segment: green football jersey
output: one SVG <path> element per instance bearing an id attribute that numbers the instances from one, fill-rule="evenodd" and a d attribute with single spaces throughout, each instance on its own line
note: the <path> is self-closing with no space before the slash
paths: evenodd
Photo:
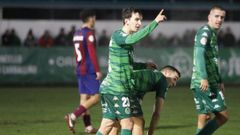
<path id="1" fill-rule="evenodd" d="M 168 87 L 168 85 L 166 77 L 160 72 L 162 71 L 154 70 L 154 71 L 150 69 L 146 69 L 144 70 L 134 70 L 133 74 L 134 78 L 134 81 L 135 95 L 139 95 L 137 96 L 142 97 L 148 92 L 152 92 L 150 91 L 156 92 L 156 97 L 161 97 L 165 99 L 167 93 Z"/>
<path id="2" fill-rule="evenodd" d="M 106 94 L 114 94 L 118 95 L 119 94 L 130 93 L 133 89 L 133 82 L 132 78 L 133 68 L 138 66 L 134 63 L 133 60 L 133 45 L 135 44 L 154 30 L 157 26 L 158 25 L 156 21 L 152 21 L 152 22 L 139 31 L 132 34 L 128 34 L 124 33 L 121 29 L 116 31 L 112 34 L 111 39 L 109 45 L 109 54 L 108 69 L 108 73 L 106 77 L 101 84 L 100 88 L 100 92 Z M 141 65 L 142 64 L 137 64 L 137 65 Z"/>
<path id="3" fill-rule="evenodd" d="M 207 79 L 210 85 L 210 87 L 215 88 L 217 87 L 220 82 L 221 84 L 221 77 L 219 72 L 218 59 L 218 53 L 217 36 L 217 32 L 211 28 L 210 27 L 210 26 L 206 24 L 198 30 L 194 40 L 195 42 L 194 46 L 193 63 L 193 70 L 191 82 L 191 89 L 197 87 L 198 89 L 200 85 L 200 81 L 203 79 Z"/>

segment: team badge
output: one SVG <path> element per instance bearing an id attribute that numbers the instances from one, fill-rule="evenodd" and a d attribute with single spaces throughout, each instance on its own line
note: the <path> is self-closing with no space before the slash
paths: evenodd
<path id="1" fill-rule="evenodd" d="M 202 45 L 206 45 L 207 41 L 207 38 L 206 37 L 202 37 L 200 40 L 200 42 Z"/>
<path id="2" fill-rule="evenodd" d="M 125 108 L 125 112 L 126 114 L 130 114 L 130 108 L 126 107 L 128 108 Z"/>
<path id="3" fill-rule="evenodd" d="M 88 38 L 89 41 L 92 42 L 94 41 L 94 36 L 92 35 L 91 34 Z"/>

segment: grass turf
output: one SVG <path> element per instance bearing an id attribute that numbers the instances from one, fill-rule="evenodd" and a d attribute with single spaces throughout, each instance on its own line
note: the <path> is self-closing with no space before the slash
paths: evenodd
<path id="1" fill-rule="evenodd" d="M 63 118 L 65 114 L 74 110 L 78 106 L 79 100 L 77 89 L 76 87 L 12 87 L 0 87 L 0 135 L 64 135 L 71 134 L 68 130 L 65 122 Z M 194 134 L 196 126 L 196 114 L 191 91 L 186 87 L 176 87 L 178 88 L 169 89 L 165 103 L 157 129 L 155 133 L 157 135 L 179 135 Z M 228 123 L 216 131 L 215 135 L 235 135 L 239 134 L 240 124 L 240 109 L 239 105 L 240 101 L 240 88 L 227 87 L 225 94 L 227 104 L 230 117 Z M 144 99 L 143 106 L 144 116 L 146 121 L 145 130 L 146 132 L 151 115 L 153 101 L 154 99 L 154 93 L 148 93 Z M 100 104 L 99 104 L 91 109 L 92 115 L 92 122 L 95 127 L 99 126 L 101 118 L 101 111 Z M 80 118 L 76 126 L 76 135 L 84 135 L 84 127 Z"/>

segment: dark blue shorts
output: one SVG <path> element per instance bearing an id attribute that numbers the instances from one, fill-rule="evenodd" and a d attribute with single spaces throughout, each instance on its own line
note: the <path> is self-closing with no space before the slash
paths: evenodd
<path id="1" fill-rule="evenodd" d="M 80 94 L 86 94 L 90 95 L 97 94 L 99 93 L 100 81 L 98 80 L 96 80 L 96 74 L 87 74 L 83 75 L 79 75 L 77 76 L 78 80 L 78 89 Z"/>

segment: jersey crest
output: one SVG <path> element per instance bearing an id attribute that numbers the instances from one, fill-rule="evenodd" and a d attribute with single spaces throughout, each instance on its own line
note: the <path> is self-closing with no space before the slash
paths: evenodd
<path id="1" fill-rule="evenodd" d="M 200 40 L 200 42 L 202 45 L 206 45 L 207 43 L 207 38 L 206 37 L 202 37 Z"/>
<path id="2" fill-rule="evenodd" d="M 91 34 L 88 38 L 88 39 L 90 42 L 94 42 L 94 36 L 92 35 Z"/>

